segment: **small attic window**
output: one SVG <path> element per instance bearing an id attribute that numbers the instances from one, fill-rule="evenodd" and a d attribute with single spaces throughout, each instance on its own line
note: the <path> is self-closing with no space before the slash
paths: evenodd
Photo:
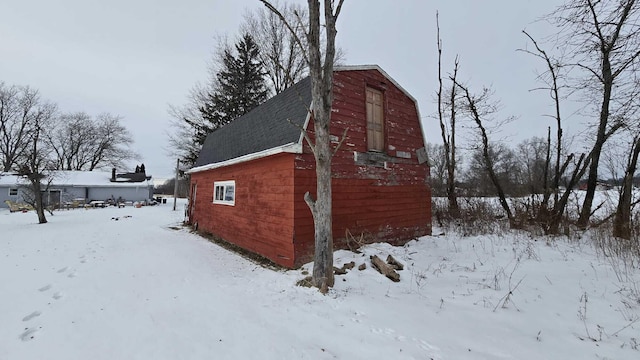
<path id="1" fill-rule="evenodd" d="M 366 107 L 367 129 L 367 143 L 369 151 L 382 152 L 384 151 L 384 114 L 383 95 L 382 91 L 368 87 L 366 89 Z"/>
<path id="2" fill-rule="evenodd" d="M 228 205 L 235 206 L 235 181 L 221 181 L 219 182 L 214 182 L 214 196 L 213 203 L 218 204 Z"/>
<path id="3" fill-rule="evenodd" d="M 9 191 L 9 196 L 17 196 L 18 194 L 18 188 L 10 188 Z"/>

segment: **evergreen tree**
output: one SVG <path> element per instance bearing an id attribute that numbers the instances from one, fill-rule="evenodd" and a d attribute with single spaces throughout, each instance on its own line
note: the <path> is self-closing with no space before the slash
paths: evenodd
<path id="1" fill-rule="evenodd" d="M 206 122 L 199 130 L 195 140 L 202 144 L 208 132 L 214 131 L 248 112 L 265 101 L 268 95 L 268 90 L 265 80 L 264 64 L 260 61 L 258 46 L 249 34 L 245 34 L 235 46 L 235 56 L 230 50 L 225 50 L 222 60 L 222 68 L 216 75 L 217 84 L 207 96 L 207 101 L 199 109 Z"/>

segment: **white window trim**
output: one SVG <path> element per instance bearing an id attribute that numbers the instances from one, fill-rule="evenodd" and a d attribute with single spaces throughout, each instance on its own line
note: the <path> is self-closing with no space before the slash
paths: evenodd
<path id="1" fill-rule="evenodd" d="M 17 188 L 9 188 L 8 193 L 9 196 L 17 196 L 19 193 L 19 189 Z M 15 194 L 12 194 L 12 190 L 15 190 Z"/>
<path id="2" fill-rule="evenodd" d="M 213 204 L 220 204 L 224 205 L 235 206 L 236 188 L 234 179 L 230 181 L 218 181 L 214 182 L 213 195 Z M 228 187 L 233 187 L 233 200 L 220 200 L 216 199 L 216 190 L 218 187 L 222 187 L 222 191 L 223 197 L 226 195 Z"/>

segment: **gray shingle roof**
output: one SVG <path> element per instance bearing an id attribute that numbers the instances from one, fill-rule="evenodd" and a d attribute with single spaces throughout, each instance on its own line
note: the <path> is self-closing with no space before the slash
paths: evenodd
<path id="1" fill-rule="evenodd" d="M 299 141 L 301 133 L 300 128 L 304 126 L 311 100 L 311 82 L 309 76 L 249 112 L 207 136 L 194 167 L 207 165 L 222 162 L 242 156 L 274 148 Z M 291 122 L 299 126 L 292 126 Z"/>

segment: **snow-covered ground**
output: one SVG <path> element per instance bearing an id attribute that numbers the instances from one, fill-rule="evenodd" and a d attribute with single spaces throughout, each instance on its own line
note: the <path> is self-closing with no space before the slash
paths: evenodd
<path id="1" fill-rule="evenodd" d="M 34 213 L 11 213 L 0 209 L 0 284 L 0 360 L 55 359 L 489 359 L 640 359 L 640 272 L 626 269 L 613 259 L 599 257 L 587 243 L 533 239 L 521 234 L 462 238 L 452 234 L 422 238 L 401 248 L 378 243 L 365 248 L 363 255 L 342 251 L 336 253 L 337 266 L 350 261 L 368 264 L 365 270 L 352 269 L 347 275 L 337 277 L 335 286 L 326 297 L 312 289 L 295 286 L 296 281 L 304 277 L 303 270 L 275 271 L 256 264 L 222 248 L 180 227 L 184 211 L 172 211 L 171 203 L 153 207 L 59 211 L 45 225 L 38 225 Z M 385 258 L 389 253 L 405 264 L 399 283 L 391 282 L 370 267 L 369 254 Z"/>

